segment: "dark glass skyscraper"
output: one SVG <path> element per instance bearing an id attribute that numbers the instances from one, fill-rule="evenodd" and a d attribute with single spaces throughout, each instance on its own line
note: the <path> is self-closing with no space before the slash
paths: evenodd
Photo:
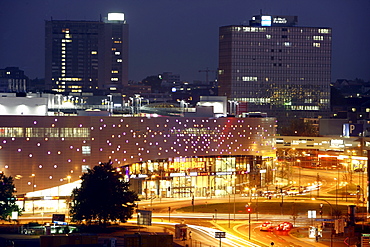
<path id="1" fill-rule="evenodd" d="M 62 93 L 66 93 L 70 92 L 75 93 L 98 90 L 117 91 L 121 90 L 128 83 L 128 27 L 122 13 L 111 13 L 102 21 L 83 21 L 61 20 L 53 20 L 45 22 L 45 54 L 46 58 L 45 65 L 45 78 L 47 89 Z"/>
<path id="2" fill-rule="evenodd" d="M 219 95 L 227 96 L 229 100 L 240 102 L 247 102 L 247 111 L 262 111 L 283 121 L 291 117 L 315 117 L 326 115 L 330 108 L 331 50 L 331 28 L 321 27 L 297 27 L 297 16 L 269 16 L 259 15 L 253 17 L 247 25 L 236 25 L 220 27 L 219 34 Z"/>

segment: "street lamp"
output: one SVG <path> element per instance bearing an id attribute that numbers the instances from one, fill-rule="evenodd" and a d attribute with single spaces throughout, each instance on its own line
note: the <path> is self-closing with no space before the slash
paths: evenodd
<path id="1" fill-rule="evenodd" d="M 338 205 L 338 179 L 336 178 L 333 179 L 336 181 L 336 209 Z"/>
<path id="2" fill-rule="evenodd" d="M 34 192 L 36 186 L 35 183 L 35 174 L 31 174 L 32 180 L 32 192 Z M 35 211 L 34 202 L 34 193 L 32 193 L 32 206 L 33 216 L 34 214 L 34 209 Z"/>
<path id="3" fill-rule="evenodd" d="M 297 160 L 298 164 L 299 176 L 299 183 L 298 181 L 299 187 L 299 191 L 301 194 L 301 166 L 300 161 L 301 163 L 300 159 Z"/>

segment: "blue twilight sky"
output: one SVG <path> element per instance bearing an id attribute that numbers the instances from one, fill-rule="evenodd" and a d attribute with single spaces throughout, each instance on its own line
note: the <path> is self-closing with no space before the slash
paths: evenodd
<path id="1" fill-rule="evenodd" d="M 198 79 L 205 80 L 205 74 L 197 71 L 207 69 L 216 70 L 218 63 L 218 27 L 226 25 L 240 24 L 249 20 L 251 16 L 259 14 L 262 8 L 263 14 L 280 15 L 298 15 L 298 26 L 333 27 L 332 56 L 332 81 L 341 78 L 351 79 L 360 78 L 370 81 L 370 0 L 186 0 L 1 0 L 0 9 L 0 68 L 12 66 L 19 67 L 31 78 L 44 78 L 44 20 L 68 20 L 99 20 L 100 16 L 104 17 L 109 12 L 124 12 L 129 28 L 129 79 L 139 81 L 148 76 L 168 71 L 181 75 L 181 79 L 190 81 Z"/>

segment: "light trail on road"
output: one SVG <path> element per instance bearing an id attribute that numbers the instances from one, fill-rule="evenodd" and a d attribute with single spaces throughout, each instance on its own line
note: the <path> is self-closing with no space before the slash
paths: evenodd
<path id="1" fill-rule="evenodd" d="M 229 233 L 230 232 L 226 232 L 226 238 L 225 238 L 221 240 L 224 247 L 225 244 L 229 246 L 236 247 L 260 247 L 260 245 L 258 245 Z M 193 231 L 195 231 L 201 234 L 208 236 L 208 238 L 215 239 L 215 232 L 220 232 L 220 230 L 212 228 L 194 225 L 191 225 L 187 224 L 187 227 L 191 229 Z M 171 225 L 175 225 L 179 223 L 154 222 L 152 223 L 154 224 Z"/>

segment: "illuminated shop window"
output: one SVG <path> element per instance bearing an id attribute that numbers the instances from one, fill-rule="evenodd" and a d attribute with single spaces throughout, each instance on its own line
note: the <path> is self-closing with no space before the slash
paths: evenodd
<path id="1" fill-rule="evenodd" d="M 91 155 L 91 147 L 89 146 L 82 146 L 82 154 L 85 155 Z"/>
<path id="2" fill-rule="evenodd" d="M 13 127 L 0 127 L 0 137 L 23 137 L 24 135 L 24 130 L 23 128 Z"/>
<path id="3" fill-rule="evenodd" d="M 84 137 L 88 137 L 90 136 L 90 132 L 88 128 L 32 128 L 9 127 L 0 127 L 0 137 L 25 137 L 42 138 L 55 137 L 53 138 L 62 137 L 78 137 L 76 138 Z"/>

